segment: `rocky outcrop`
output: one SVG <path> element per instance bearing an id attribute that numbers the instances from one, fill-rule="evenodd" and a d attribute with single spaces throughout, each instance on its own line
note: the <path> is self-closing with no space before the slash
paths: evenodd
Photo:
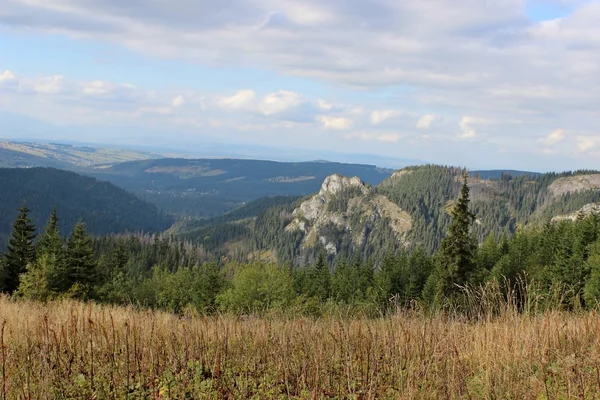
<path id="1" fill-rule="evenodd" d="M 359 188 L 362 193 L 364 194 L 368 193 L 369 189 L 365 185 L 358 177 L 354 177 L 350 178 L 338 174 L 334 174 L 326 178 L 323 183 L 320 190 L 319 195 L 322 196 L 335 195 L 346 189 L 353 187 Z"/>
<path id="2" fill-rule="evenodd" d="M 569 220 L 573 221 L 577 220 L 579 216 L 586 217 L 593 213 L 600 213 L 600 203 L 589 203 L 584 206 L 576 212 L 564 215 L 559 215 L 552 218 L 552 222 L 556 222 L 565 220 Z"/>
<path id="3" fill-rule="evenodd" d="M 312 247 L 319 243 L 331 254 L 338 253 L 337 245 L 331 235 L 331 226 L 341 233 L 351 235 L 353 244 L 358 247 L 368 242 L 369 233 L 379 220 L 385 219 L 392 229 L 400 242 L 406 243 L 406 236 L 412 225 L 412 220 L 409 214 L 404 211 L 386 197 L 382 195 L 373 195 L 368 187 L 357 177 L 350 178 L 335 174 L 326 178 L 317 194 L 302 203 L 293 213 L 293 221 L 286 227 L 286 231 L 300 231 L 304 233 L 303 248 Z"/>
<path id="4" fill-rule="evenodd" d="M 600 191 L 600 174 L 587 174 L 583 175 L 568 176 L 556 179 L 548 188 L 549 191 L 553 196 L 558 197 L 570 193 L 576 193 L 591 190 Z"/>

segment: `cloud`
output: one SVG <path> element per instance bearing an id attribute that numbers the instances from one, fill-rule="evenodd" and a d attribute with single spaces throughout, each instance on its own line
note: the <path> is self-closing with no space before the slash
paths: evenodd
<path id="1" fill-rule="evenodd" d="M 538 140 L 539 143 L 543 145 L 548 147 L 553 146 L 558 143 L 564 140 L 565 138 L 565 131 L 561 129 L 558 129 L 549 134 L 549 135 Z"/>
<path id="2" fill-rule="evenodd" d="M 358 139 L 362 141 L 374 141 L 386 143 L 395 143 L 401 140 L 405 136 L 397 133 L 385 133 L 374 131 L 358 131 L 356 132 L 349 133 L 342 136 L 347 140 L 351 140 Z"/>
<path id="3" fill-rule="evenodd" d="M 478 134 L 472 125 L 477 124 L 484 121 L 476 117 L 464 116 L 459 123 L 461 131 L 457 136 L 461 139 L 471 139 L 475 138 Z"/>
<path id="4" fill-rule="evenodd" d="M 420 129 L 429 129 L 433 123 L 440 120 L 440 117 L 436 115 L 432 114 L 426 114 L 421 117 L 418 121 L 416 127 Z"/>
<path id="5" fill-rule="evenodd" d="M 231 96 L 227 97 L 223 97 L 217 100 L 217 105 L 221 108 L 231 110 L 237 110 L 247 108 L 254 99 L 255 97 L 255 92 L 252 90 L 241 90 Z"/>
<path id="6" fill-rule="evenodd" d="M 100 81 L 93 81 L 88 84 L 84 84 L 82 90 L 85 95 L 103 95 L 109 93 L 111 90 L 110 86 L 106 82 Z"/>
<path id="7" fill-rule="evenodd" d="M 348 118 L 320 115 L 316 117 L 316 120 L 320 122 L 323 128 L 327 129 L 336 130 L 346 130 L 351 128 L 353 124 L 352 120 L 348 119 Z"/>
<path id="8" fill-rule="evenodd" d="M 592 136 L 578 136 L 577 139 L 577 149 L 579 153 L 586 153 L 596 148 L 600 139 L 600 138 Z"/>
<path id="9" fill-rule="evenodd" d="M 4 70 L 1 74 L 0 72 L 0 84 L 4 83 L 5 82 L 15 81 L 16 80 L 16 76 L 12 71 L 8 70 Z"/>
<path id="10" fill-rule="evenodd" d="M 186 103 L 185 99 L 183 95 L 179 95 L 173 99 L 172 104 L 173 107 L 179 107 L 185 104 Z"/>
<path id="11" fill-rule="evenodd" d="M 54 94 L 59 93 L 63 89 L 63 85 L 64 77 L 60 75 L 54 75 L 56 76 L 51 76 L 39 79 L 33 86 L 33 90 L 38 93 L 45 94 Z"/>
<path id="12" fill-rule="evenodd" d="M 282 90 L 275 93 L 267 94 L 259 105 L 259 111 L 263 114 L 267 116 L 282 113 L 301 104 L 301 98 L 296 92 L 290 91 Z"/>
<path id="13" fill-rule="evenodd" d="M 398 111 L 389 109 L 387 110 L 376 110 L 371 112 L 370 119 L 372 125 L 377 125 L 383 123 L 383 122 L 400 114 Z"/>
<path id="14" fill-rule="evenodd" d="M 334 109 L 334 105 L 324 100 L 317 100 L 315 103 L 316 107 L 320 110 L 325 111 L 330 111 Z"/>

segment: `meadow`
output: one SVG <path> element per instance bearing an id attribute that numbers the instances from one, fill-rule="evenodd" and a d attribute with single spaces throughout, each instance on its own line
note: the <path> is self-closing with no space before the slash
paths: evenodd
<path id="1" fill-rule="evenodd" d="M 337 399 L 480 399 L 591 399 L 600 397 L 600 316 L 594 310 L 571 313 L 551 311 L 530 316 L 508 311 L 474 321 L 441 315 L 427 316 L 418 312 L 402 312 L 376 319 L 334 317 L 310 318 L 278 315 L 244 316 L 225 315 L 206 317 L 191 314 L 180 316 L 163 312 L 68 301 L 41 303 L 11 300 L 4 296 L 0 300 L 1 345 L 1 399 L 8 399 Z"/>

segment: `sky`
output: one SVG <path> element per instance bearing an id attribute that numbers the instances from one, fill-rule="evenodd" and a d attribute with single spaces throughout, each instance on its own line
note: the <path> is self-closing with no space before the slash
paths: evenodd
<path id="1" fill-rule="evenodd" d="M 478 168 L 546 170 L 600 169 L 600 0 L 78 0 L 3 0 L 0 9 L 0 137 L 153 146 L 199 152 L 207 144 L 268 148 L 272 159 L 295 152 L 305 158 L 334 152 L 351 163 L 359 153 L 379 156 L 385 165 L 391 159 L 407 159 Z"/>

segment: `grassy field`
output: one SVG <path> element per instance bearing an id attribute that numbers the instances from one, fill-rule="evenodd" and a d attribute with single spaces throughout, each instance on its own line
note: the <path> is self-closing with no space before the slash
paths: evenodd
<path id="1" fill-rule="evenodd" d="M 0 297 L 1 353 L 0 399 L 222 399 L 226 398 L 285 399 L 289 398 L 386 399 L 440 398 L 535 399 L 591 399 L 600 397 L 600 316 L 595 312 L 572 314 L 552 313 L 531 317 L 508 313 L 498 318 L 475 323 L 443 318 L 404 314 L 373 320 L 320 319 L 272 317 L 179 317 L 163 313 L 66 302 L 43 304 L 19 302 Z"/>

